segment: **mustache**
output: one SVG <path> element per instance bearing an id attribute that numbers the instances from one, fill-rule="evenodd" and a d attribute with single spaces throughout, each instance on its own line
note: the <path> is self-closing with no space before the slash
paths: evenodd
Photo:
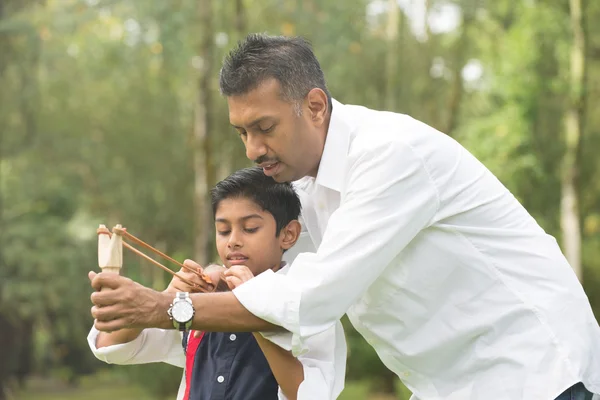
<path id="1" fill-rule="evenodd" d="M 255 164 L 270 163 L 278 162 L 280 161 L 276 158 L 270 158 L 265 156 L 261 156 L 255 160 L 254 161 Z"/>

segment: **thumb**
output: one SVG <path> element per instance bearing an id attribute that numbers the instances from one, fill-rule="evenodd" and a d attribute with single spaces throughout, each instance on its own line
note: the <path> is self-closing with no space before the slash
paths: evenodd
<path id="1" fill-rule="evenodd" d="M 89 271 L 88 273 L 88 277 L 90 281 L 91 283 L 95 277 L 96 277 L 97 273 L 92 271 Z"/>

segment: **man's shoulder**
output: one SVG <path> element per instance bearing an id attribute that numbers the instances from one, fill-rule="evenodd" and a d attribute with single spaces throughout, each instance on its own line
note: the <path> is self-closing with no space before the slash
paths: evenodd
<path id="1" fill-rule="evenodd" d="M 343 104 L 340 111 L 350 127 L 349 154 L 360 155 L 364 153 L 376 152 L 390 147 L 395 148 L 409 146 L 415 149 L 425 146 L 437 146 L 448 145 L 449 137 L 431 126 L 406 114 L 369 108 L 361 105 Z"/>

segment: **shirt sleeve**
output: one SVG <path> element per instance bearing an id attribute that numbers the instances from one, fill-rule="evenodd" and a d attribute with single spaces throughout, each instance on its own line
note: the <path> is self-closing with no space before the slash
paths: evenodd
<path id="1" fill-rule="evenodd" d="M 304 380 L 300 385 L 297 395 L 297 400 L 311 400 L 315 399 L 330 400 L 338 398 L 344 388 L 347 353 L 347 347 L 343 327 L 339 320 L 335 325 L 325 331 L 306 339 L 308 351 L 297 358 L 303 366 Z M 290 342 L 292 334 L 288 332 L 278 333 L 266 333 L 260 333 L 269 340 L 278 345 Z M 278 395 L 278 400 L 289 400 L 279 388 Z"/>
<path id="2" fill-rule="evenodd" d="M 182 338 L 180 332 L 176 330 L 166 330 L 155 328 L 144 329 L 137 338 L 127 343 L 108 346 L 100 348 L 96 348 L 96 343 L 99 332 L 95 327 L 92 327 L 87 338 L 89 346 L 95 357 L 104 362 L 110 364 L 126 365 L 131 364 L 141 364 L 163 362 L 183 368 L 185 365 L 185 357 L 181 343 Z"/>
<path id="3" fill-rule="evenodd" d="M 396 140 L 384 145 L 374 145 L 360 155 L 349 159 L 346 180 L 346 189 L 338 209 L 332 213 L 321 243 L 316 252 L 299 254 L 293 262 L 287 275 L 280 275 L 268 270 L 232 291 L 245 308 L 255 315 L 271 323 L 282 326 L 292 333 L 291 343 L 280 344 L 298 356 L 307 350 L 306 339 L 333 326 L 362 295 L 390 263 L 410 242 L 419 232 L 431 223 L 439 205 L 438 192 L 421 158 L 408 144 Z"/>

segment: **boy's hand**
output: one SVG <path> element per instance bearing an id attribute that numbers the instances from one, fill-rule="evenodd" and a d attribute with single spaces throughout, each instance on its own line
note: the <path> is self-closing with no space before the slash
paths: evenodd
<path id="1" fill-rule="evenodd" d="M 231 290 L 239 286 L 243 283 L 254 277 L 253 273 L 249 269 L 248 267 L 241 265 L 234 265 L 227 269 L 224 273 L 227 284 Z"/>
<path id="2" fill-rule="evenodd" d="M 178 278 L 174 276 L 168 287 L 163 291 L 167 293 L 186 292 L 198 292 L 201 291 L 197 288 L 192 287 Z M 210 292 L 214 291 L 214 286 L 207 283 L 201 279 L 195 274 L 182 267 L 177 273 L 184 278 L 199 285 L 206 290 Z M 201 273 L 203 272 L 202 267 L 198 264 L 191 260 L 185 260 L 183 264 Z M 213 273 L 208 272 L 206 273 L 213 282 L 214 283 L 218 282 L 219 276 Z"/>

